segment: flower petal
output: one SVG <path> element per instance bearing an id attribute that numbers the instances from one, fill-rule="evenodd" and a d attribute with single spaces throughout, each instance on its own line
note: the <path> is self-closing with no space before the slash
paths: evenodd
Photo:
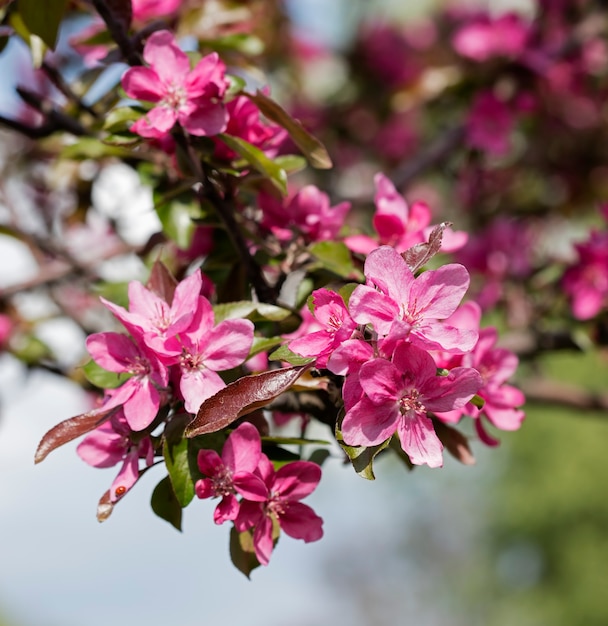
<path id="1" fill-rule="evenodd" d="M 295 502 L 289 504 L 285 512 L 279 516 L 279 523 L 283 531 L 292 538 L 304 540 L 307 543 L 321 539 L 323 535 L 323 519 L 314 513 L 312 508 L 299 502 Z"/>
<path id="2" fill-rule="evenodd" d="M 443 464 L 443 458 L 442 454 L 443 446 L 435 432 L 431 419 L 424 415 L 416 414 L 412 416 L 408 415 L 399 420 L 398 428 L 397 428 L 402 448 L 408 455 L 412 463 L 416 465 L 428 464 L 431 468 L 441 467 Z"/>

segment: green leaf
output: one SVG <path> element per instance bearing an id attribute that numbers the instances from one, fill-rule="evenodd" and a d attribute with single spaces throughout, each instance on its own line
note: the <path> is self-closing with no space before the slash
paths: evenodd
<path id="1" fill-rule="evenodd" d="M 194 219 L 201 217 L 201 212 L 198 203 L 194 201 L 186 202 L 178 200 L 173 200 L 172 202 L 158 205 L 155 208 L 162 225 L 164 233 L 182 249 L 186 249 L 190 246 L 196 226 Z"/>
<path id="2" fill-rule="evenodd" d="M 173 525 L 177 530 L 181 531 L 182 515 L 182 508 L 173 490 L 170 478 L 167 476 L 158 483 L 153 492 L 151 499 L 151 505 L 152 509 L 156 515 Z"/>
<path id="3" fill-rule="evenodd" d="M 184 437 L 184 430 L 191 418 L 187 415 L 180 415 L 173 418 L 167 425 L 164 432 L 163 454 L 171 482 L 174 494 L 181 507 L 185 507 L 191 502 L 195 495 L 194 482 L 191 475 L 189 460 L 189 447 L 190 441 Z"/>
<path id="4" fill-rule="evenodd" d="M 261 565 L 256 557 L 254 548 L 253 539 L 251 531 L 245 531 L 239 534 L 233 526 L 230 533 L 230 555 L 233 565 L 249 579 L 252 571 Z"/>
<path id="5" fill-rule="evenodd" d="M 68 4 L 68 0 L 18 0 L 17 7 L 23 21 L 31 33 L 39 37 L 45 44 L 54 50 L 59 29 L 62 19 Z"/>
<path id="6" fill-rule="evenodd" d="M 382 443 L 377 445 L 368 447 L 350 446 L 344 443 L 341 431 L 336 425 L 336 439 L 348 457 L 358 475 L 368 480 L 375 480 L 375 476 L 373 470 L 373 461 L 377 454 L 389 446 L 390 438 Z"/>
<path id="7" fill-rule="evenodd" d="M 293 140 L 307 158 L 312 167 L 319 169 L 330 169 L 333 165 L 328 153 L 322 143 L 305 129 L 301 123 L 293 118 L 277 103 L 262 92 L 258 90 L 255 95 L 246 93 L 245 95 L 253 101 L 258 107 L 264 116 L 285 128 Z"/>
<path id="8" fill-rule="evenodd" d="M 114 146 L 106 144 L 101 140 L 91 137 L 83 137 L 74 143 L 67 146 L 61 151 L 60 156 L 62 158 L 77 160 L 88 159 L 98 160 L 107 157 L 112 157 L 126 158 L 133 155 L 132 151 L 118 146 Z"/>
<path id="9" fill-rule="evenodd" d="M 314 256 L 317 262 L 312 265 L 311 269 L 321 268 L 329 271 L 343 278 L 353 278 L 364 279 L 360 271 L 356 269 L 352 261 L 351 255 L 349 250 L 344 243 L 336 241 L 323 241 L 312 244 L 309 248 L 310 253 Z"/>
<path id="10" fill-rule="evenodd" d="M 481 409 L 483 408 L 485 404 L 485 400 L 480 396 L 476 394 L 476 395 L 473 396 L 469 402 L 478 408 Z"/>
<path id="11" fill-rule="evenodd" d="M 52 353 L 51 349 L 41 340 L 34 335 L 26 334 L 18 334 L 11 338 L 10 347 L 13 355 L 26 364 L 37 364 L 43 359 L 51 357 Z"/>
<path id="12" fill-rule="evenodd" d="M 95 386 L 104 389 L 111 389 L 119 387 L 121 385 L 132 376 L 132 374 L 111 372 L 104 369 L 93 360 L 91 358 L 82 368 L 82 370 L 86 379 Z"/>
<path id="13" fill-rule="evenodd" d="M 313 451 L 308 460 L 311 462 L 315 463 L 320 466 L 324 465 L 323 464 L 331 455 L 330 451 L 324 448 L 320 448 Z"/>
<path id="14" fill-rule="evenodd" d="M 228 147 L 234 151 L 264 176 L 268 178 L 273 184 L 283 195 L 287 195 L 287 174 L 282 168 L 264 154 L 264 152 L 243 139 L 229 135 L 223 134 L 217 135 Z"/>
<path id="15" fill-rule="evenodd" d="M 272 321 L 283 321 L 292 314 L 290 310 L 273 305 L 248 301 L 238 301 L 219 304 L 214 306 L 215 323 L 228 319 L 248 318 L 252 321 L 261 321 L 265 320 Z"/>
<path id="16" fill-rule="evenodd" d="M 288 155 L 283 155 L 275 157 L 274 162 L 285 170 L 288 174 L 292 174 L 301 171 L 305 169 L 307 164 L 306 159 L 300 156 L 299 155 Z"/>
<path id="17" fill-rule="evenodd" d="M 128 282 L 102 282 L 94 285 L 93 290 L 102 297 L 116 304 L 125 308 L 129 307 L 128 288 Z"/>
<path id="18" fill-rule="evenodd" d="M 272 337 L 268 338 L 262 337 L 254 337 L 252 347 L 249 353 L 248 358 L 250 358 L 262 352 L 265 352 L 281 344 L 285 340 L 281 337 Z"/>
<path id="19" fill-rule="evenodd" d="M 242 77 L 230 74 L 226 74 L 226 77 L 229 82 L 229 85 L 224 96 L 224 101 L 227 102 L 231 100 L 235 97 L 242 92 L 246 85 L 246 81 Z M 212 49 L 217 50 L 216 47 Z"/>
<path id="20" fill-rule="evenodd" d="M 109 111 L 104 120 L 103 129 L 111 134 L 128 130 L 129 124 L 127 123 L 138 120 L 141 116 L 142 112 L 138 111 L 131 107 L 120 107 Z"/>
<path id="21" fill-rule="evenodd" d="M 261 39 L 253 35 L 246 33 L 238 33 L 215 39 L 205 40 L 201 42 L 206 46 L 213 50 L 226 53 L 235 51 L 248 56 L 258 56 L 264 52 L 264 44 Z"/>
<path id="22" fill-rule="evenodd" d="M 317 359 L 308 357 L 303 357 L 292 352 L 287 345 L 283 345 L 270 354 L 268 358 L 272 361 L 280 361 L 289 363 L 292 365 L 305 365 L 313 362 Z"/>

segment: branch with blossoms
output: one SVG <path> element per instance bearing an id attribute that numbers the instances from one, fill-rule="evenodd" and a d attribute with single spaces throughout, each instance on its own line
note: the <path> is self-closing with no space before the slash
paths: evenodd
<path id="1" fill-rule="evenodd" d="M 510 382 L 517 375 L 519 357 L 501 343 L 499 329 L 526 330 L 530 338 L 520 353 L 531 361 L 542 351 L 578 346 L 571 322 L 589 323 L 599 346 L 607 302 L 606 209 L 600 209 L 595 230 L 573 247 L 570 259 L 537 260 L 544 249 L 526 215 L 545 218 L 556 195 L 529 200 L 518 186 L 527 172 L 561 179 L 569 202 L 576 198 L 560 150 L 540 150 L 532 132 L 581 146 L 582 126 L 595 130 L 597 106 L 585 77 L 601 64 L 601 51 L 581 49 L 598 40 L 595 34 L 574 48 L 565 45 L 560 28 L 510 15 L 495 18 L 467 11 L 442 14 L 437 21 L 449 36 L 394 31 L 382 25 L 363 26 L 347 59 L 354 83 L 319 111 L 294 79 L 292 102 L 278 102 L 272 94 L 288 84 L 287 69 L 328 59 L 333 53 L 283 41 L 284 8 L 281 2 L 204 3 L 199 7 L 176 0 L 98 0 L 65 16 L 89 10 L 87 27 L 70 38 L 81 65 L 76 81 L 61 74 L 61 58 L 48 52 L 33 80 L 18 89 L 26 107 L 4 124 L 41 143 L 27 144 L 47 175 L 37 179 L 24 158 L 46 239 L 63 245 L 35 246 L 41 276 L 3 292 L 0 345 L 30 364 L 53 367 L 53 352 L 39 341 L 14 296 L 25 289 L 62 286 L 61 313 L 78 321 L 78 313 L 96 311 L 95 320 L 80 323 L 88 356 L 73 377 L 98 394 L 88 411 L 61 422 L 43 436 L 35 456 L 38 463 L 64 444 L 81 438 L 76 451 L 86 464 L 118 471 L 98 503 L 97 518 L 103 522 L 154 466 L 166 470 L 150 496 L 153 512 L 180 530 L 184 507 L 214 498 L 213 521 L 230 526 L 230 556 L 244 575 L 269 562 L 282 535 L 312 543 L 323 538 L 323 519 L 304 501 L 320 484 L 323 464 L 346 460 L 362 478 L 375 479 L 376 459 L 393 455 L 407 467 L 442 468 L 446 452 L 465 464 L 475 463 L 471 441 L 498 446 L 500 431 L 517 431 L 523 420 L 524 393 Z M 121 220 L 131 204 L 126 198 L 105 215 L 99 205 L 104 174 L 118 166 L 151 192 L 145 215 L 156 220 L 144 239 L 135 241 Z M 92 268 L 119 249 L 141 265 L 139 279 L 114 282 Z M 3 10 L 20 14 L 26 28 L 52 48 L 62 19 L 41 26 L 24 3 Z M 452 205 L 464 211 L 440 214 L 440 195 L 423 175 L 440 172 Z M 11 232 L 21 241 L 37 241 L 37 228 L 13 210 Z M 105 68 L 126 62 L 119 84 L 99 86 Z M 572 117 L 562 105 L 564 91 L 581 115 Z M 81 268 L 87 269 L 85 285 L 67 283 Z M 371 210 L 370 228 L 360 227 L 356 215 Z M 57 276 L 48 261 L 59 258 L 66 262 Z M 500 312 L 496 326 L 486 325 L 483 315 Z M 419 200 L 408 202 L 400 192 L 406 185 Z M 111 253 L 92 254 L 98 245 L 111 243 Z M 585 157 L 598 169 L 600 149 Z M 450 58 L 450 66 L 432 67 L 441 58 Z M 568 319 L 567 333 L 553 318 Z M 106 93 L 92 99 L 90 85 Z M 555 25 L 565 17 L 553 6 Z M 280 59 L 286 72 L 271 71 Z M 17 348 L 28 338 L 31 352 Z M 505 218 L 513 203 L 518 215 Z"/>

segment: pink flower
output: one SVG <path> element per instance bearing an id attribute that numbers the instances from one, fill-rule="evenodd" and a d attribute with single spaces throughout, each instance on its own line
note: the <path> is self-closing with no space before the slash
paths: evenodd
<path id="1" fill-rule="evenodd" d="M 467 131 L 466 140 L 471 147 L 479 149 L 496 156 L 504 156 L 510 149 L 510 135 L 514 125 L 514 115 L 506 103 L 496 97 L 492 92 L 486 91 L 477 94 L 473 102 L 467 121 Z"/>
<path id="2" fill-rule="evenodd" d="M 253 342 L 254 325 L 250 320 L 240 319 L 228 319 L 215 326 L 213 310 L 208 300 L 201 296 L 190 329 L 166 343 L 169 351 L 180 353 L 178 358 L 180 374 L 179 388 L 184 398 L 186 411 L 190 413 L 197 413 L 203 401 L 210 397 L 226 385 L 217 372 L 234 368 L 244 362 L 248 356 Z"/>
<path id="3" fill-rule="evenodd" d="M 217 506 L 214 513 L 214 520 L 217 525 L 236 518 L 239 510 L 239 503 L 236 496 L 237 492 L 247 500 L 263 502 L 267 499 L 267 488 L 261 478 L 253 473 L 257 469 L 261 454 L 261 439 L 257 430 L 251 423 L 243 423 L 230 434 L 224 445 L 221 458 L 214 450 L 200 450 L 198 454 L 198 466 L 202 474 L 207 477 L 197 481 L 195 487 L 198 498 L 222 497 L 221 501 Z"/>
<path id="4" fill-rule="evenodd" d="M 144 50 L 144 58 L 150 67 L 135 67 L 128 69 L 122 78 L 122 86 L 129 97 L 157 104 L 145 116 L 133 124 L 130 130 L 144 137 L 161 139 L 170 131 L 176 122 L 191 134 L 200 136 L 215 135 L 226 129 L 227 114 L 221 99 L 226 91 L 225 66 L 216 53 L 209 54 L 201 59 L 192 71 L 188 57 L 177 45 L 173 35 L 168 31 L 156 31 L 148 38 Z"/>
<path id="5" fill-rule="evenodd" d="M 281 529 L 291 537 L 304 540 L 306 543 L 319 540 L 323 535 L 322 520 L 311 508 L 299 501 L 313 492 L 321 479 L 321 468 L 313 462 L 297 461 L 283 466 L 276 472 L 267 457 L 262 453 L 258 471 L 267 488 L 267 496 L 263 502 L 254 502 L 247 499 L 241 503 L 239 514 L 235 521 L 235 526 L 240 533 L 253 527 L 253 540 L 256 557 L 262 565 L 268 565 L 273 548 L 273 520 L 277 521 Z"/>
<path id="6" fill-rule="evenodd" d="M 486 402 L 481 409 L 469 403 L 459 409 L 436 414 L 441 421 L 457 423 L 464 414 L 475 419 L 475 426 L 481 440 L 488 445 L 497 445 L 498 441 L 494 439 L 485 431 L 481 418 L 485 417 L 497 428 L 508 431 L 518 429 L 525 415 L 519 408 L 525 401 L 523 392 L 505 383 L 516 371 L 518 364 L 517 356 L 507 349 L 496 347 L 498 335 L 495 328 L 489 327 L 479 331 L 479 340 L 471 352 L 461 356 L 452 356 L 449 364 L 444 361 L 439 364 L 443 367 L 453 367 L 457 365 L 474 368 L 480 373 L 482 385 L 476 393 Z M 478 328 L 481 311 L 480 307 L 473 302 L 469 302 L 464 305 L 450 318 L 451 323 L 457 319 L 459 325 Z"/>
<path id="7" fill-rule="evenodd" d="M 392 362 L 385 359 L 374 359 L 363 364 L 359 372 L 359 382 L 363 395 L 354 405 L 345 402 L 346 412 L 342 426 L 342 433 L 345 443 L 350 445 L 373 446 L 384 442 L 397 432 L 403 449 L 414 464 L 427 464 L 431 467 L 439 467 L 443 464 L 442 453 L 443 446 L 436 435 L 428 412 L 443 411 L 461 407 L 469 401 L 481 386 L 480 374 L 472 368 L 455 368 L 446 376 L 437 376 L 435 362 L 427 352 L 402 341 L 395 350 Z"/>
<path id="8" fill-rule="evenodd" d="M 440 322 L 455 311 L 469 285 L 469 274 L 463 266 L 456 264 L 448 264 L 436 270 L 425 271 L 416 279 L 404 260 L 395 249 L 389 246 L 381 246 L 367 256 L 364 268 L 367 284 L 358 286 L 353 292 L 349 301 L 349 308 L 352 318 L 359 324 L 371 323 L 378 335 L 385 336 L 390 333 L 395 338 L 407 339 L 425 349 L 444 350 L 451 352 L 468 352 L 477 342 L 477 333 L 469 329 L 459 329 Z"/>
<path id="9" fill-rule="evenodd" d="M 461 55 L 479 62 L 483 62 L 497 56 L 510 57 L 519 57 L 525 50 L 528 38 L 529 26 L 516 13 L 508 13 L 493 20 L 485 15 L 478 17 L 458 30 L 453 39 L 454 49 Z"/>
<path id="10" fill-rule="evenodd" d="M 349 236 L 344 239 L 345 243 L 352 251 L 363 254 L 368 254 L 380 245 L 389 245 L 395 248 L 398 252 L 402 252 L 419 243 L 426 242 L 430 231 L 431 211 L 425 202 L 414 202 L 410 207 L 405 200 L 398 192 L 392 182 L 383 173 L 377 173 L 374 178 L 376 188 L 375 201 L 376 209 L 373 219 L 373 226 L 378 235 L 377 239 L 362 235 Z M 466 235 L 463 239 L 464 233 L 455 233 L 449 229 L 449 234 L 442 246 L 442 251 L 449 252 L 463 246 L 466 242 Z"/>
<path id="11" fill-rule="evenodd" d="M 323 328 L 290 342 L 289 347 L 295 353 L 305 357 L 317 357 L 316 365 L 320 368 L 326 367 L 328 358 L 332 351 L 344 342 L 352 337 L 357 325 L 351 317 L 341 296 L 336 293 L 326 289 L 320 289 L 313 292 L 314 316 Z"/>
<path id="12" fill-rule="evenodd" d="M 141 22 L 173 14 L 182 5 L 182 0 L 132 0 L 133 20 Z"/>
<path id="13" fill-rule="evenodd" d="M 13 323 L 10 317 L 4 314 L 0 314 L 0 350 L 7 344 L 13 329 Z"/>
<path id="14" fill-rule="evenodd" d="M 329 197 L 315 186 L 309 185 L 304 187 L 288 199 L 287 203 L 278 200 L 272 196 L 261 192 L 258 197 L 258 203 L 263 212 L 262 225 L 269 230 L 281 241 L 287 241 L 293 238 L 293 231 L 300 232 L 307 241 L 315 242 L 335 239 L 343 226 L 346 215 L 350 209 L 350 203 L 344 202 L 332 207 L 330 206 Z"/>
<path id="15" fill-rule="evenodd" d="M 123 412 L 119 411 L 109 420 L 86 436 L 77 448 L 77 452 L 83 461 L 94 467 L 104 468 L 113 466 L 122 461 L 123 464 L 110 489 L 110 500 L 115 502 L 127 493 L 139 478 L 139 459 L 144 458 L 147 466 L 152 466 L 154 454 L 152 442 L 149 436 L 132 438 L 133 433 L 127 423 Z"/>
<path id="16" fill-rule="evenodd" d="M 586 320 L 594 317 L 608 305 L 608 232 L 592 231 L 589 240 L 576 246 L 579 258 L 576 264 L 566 270 L 562 280 L 562 285 L 565 292 L 570 297 L 573 315 L 580 320 Z"/>
<path id="17" fill-rule="evenodd" d="M 130 378 L 118 388 L 107 391 L 102 409 L 107 409 L 122 406 L 127 423 L 132 430 L 137 431 L 145 429 L 154 421 L 161 404 L 160 390 L 164 389 L 168 382 L 168 371 L 153 353 L 124 335 L 110 332 L 91 334 L 86 341 L 87 349 L 94 360 L 103 368 L 111 372 L 131 374 Z"/>
<path id="18" fill-rule="evenodd" d="M 178 345 L 173 351 L 167 347 L 169 340 L 190 327 L 195 314 L 202 285 L 201 271 L 197 271 L 177 284 L 171 305 L 137 281 L 132 281 L 128 286 L 129 304 L 129 311 L 102 298 L 104 304 L 123 324 L 135 336 L 141 337 L 145 344 L 153 350 L 161 357 L 179 354 L 181 350 Z"/>
<path id="19" fill-rule="evenodd" d="M 534 236 L 529 224 L 500 217 L 495 219 L 484 229 L 470 238 L 466 246 L 456 254 L 456 259 L 465 266 L 473 275 L 481 273 L 480 288 L 475 298 L 484 310 L 494 306 L 503 294 L 505 282 L 509 279 L 520 281 L 531 274 L 534 246 Z"/>
<path id="20" fill-rule="evenodd" d="M 229 116 L 225 132 L 229 135 L 239 137 L 262 150 L 267 156 L 272 157 L 276 156 L 279 145 L 287 136 L 287 132 L 282 128 L 274 124 L 264 123 L 260 118 L 260 112 L 257 106 L 246 96 L 238 96 L 225 105 Z M 235 158 L 236 154 L 220 141 L 216 140 L 216 146 L 215 155 L 219 158 L 230 160 Z"/>

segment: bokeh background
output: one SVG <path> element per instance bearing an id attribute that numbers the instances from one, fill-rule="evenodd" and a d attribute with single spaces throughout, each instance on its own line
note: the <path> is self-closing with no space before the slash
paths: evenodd
<path id="1" fill-rule="evenodd" d="M 560 626 L 608 624 L 608 603 L 605 598 L 608 556 L 608 500 L 605 487 L 608 415 L 536 403 L 526 406 L 527 417 L 520 432 L 503 434 L 501 446 L 491 451 L 475 443 L 476 466 L 464 467 L 449 457 L 443 470 L 420 468 L 408 473 L 397 461 L 379 459 L 375 483 L 358 478 L 337 454 L 324 465 L 324 479 L 308 501 L 325 520 L 325 539 L 309 545 L 282 537 L 269 567 L 256 570 L 249 581 L 233 568 L 228 557 L 228 529 L 211 523 L 212 502 L 194 502 L 187 510 L 182 535 L 149 510 L 149 496 L 163 470 L 152 469 L 106 523 L 100 525 L 95 519 L 95 504 L 112 479 L 114 470 L 96 470 L 85 465 L 74 455 L 75 443 L 56 452 L 41 466 L 33 466 L 33 454 L 41 435 L 58 421 L 86 410 L 89 403 L 83 391 L 68 381 L 43 372 L 28 373 L 9 355 L 1 354 L 0 367 L 0 626 L 126 626 L 130 624 L 196 626 L 216 623 L 253 626 L 328 626 L 336 624 L 375 626 L 415 623 L 419 626 Z M 354 2 L 347 0 L 291 0 L 291 12 L 302 28 L 331 46 L 345 46 L 364 12 L 375 11 L 399 19 L 409 19 L 439 4 L 430 2 Z M 553 378 L 600 392 L 606 386 L 607 361 L 601 355 L 566 353 L 539 363 Z M 36 268 L 20 250 L 0 236 L 0 288 L 27 279 Z M 81 339 L 67 328 L 50 327 L 47 338 L 71 354 L 82 351 Z M 0 74 L 8 81 L 14 75 L 19 53 L 8 51 L 0 57 Z M 507 5 L 528 12 L 528 2 L 488 3 L 496 11 Z M 1 106 L 11 109 L 11 97 L 4 95 Z"/>

